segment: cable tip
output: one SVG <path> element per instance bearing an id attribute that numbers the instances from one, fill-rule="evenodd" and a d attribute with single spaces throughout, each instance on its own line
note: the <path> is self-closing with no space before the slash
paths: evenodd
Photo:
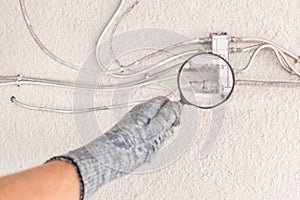
<path id="1" fill-rule="evenodd" d="M 15 95 L 14 97 L 13 95 L 10 99 L 12 103 L 14 103 L 16 99 Z"/>

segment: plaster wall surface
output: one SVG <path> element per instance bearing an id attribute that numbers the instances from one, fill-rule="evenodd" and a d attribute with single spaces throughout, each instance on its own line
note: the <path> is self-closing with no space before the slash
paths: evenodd
<path id="1" fill-rule="evenodd" d="M 214 200 L 225 199 L 286 199 L 295 200 L 300 198 L 300 138 L 299 134 L 300 106 L 300 88 L 288 87 L 246 86 L 238 86 L 226 106 L 224 123 L 214 150 L 204 159 L 199 159 L 199 150 L 203 140 L 201 133 L 207 130 L 208 119 L 200 122 L 198 132 L 187 150 L 176 162 L 157 172 L 138 175 L 129 175 L 102 187 L 92 199 L 113 199 L 117 200 L 138 199 L 157 199 L 161 200 L 188 199 Z M 234 36 L 252 36 L 266 38 L 278 43 L 300 55 L 300 0 L 177 0 L 141 0 L 140 4 L 120 23 L 117 33 L 142 28 L 162 28 L 178 32 L 191 38 L 204 37 L 211 32 L 225 31 Z M 42 163 L 52 156 L 62 154 L 83 144 L 78 134 L 73 116 L 27 110 L 13 105 L 10 101 L 10 96 L 15 95 L 24 101 L 36 104 L 63 107 L 72 107 L 72 92 L 60 89 L 28 86 L 0 87 L 0 175 L 16 172 Z M 36 32 L 49 49 L 66 60 L 79 65 L 83 62 L 94 48 L 99 34 L 119 2 L 115 0 L 107 1 L 95 1 L 25 0 L 28 13 Z M 74 81 L 77 76 L 76 72 L 63 67 L 47 57 L 34 42 L 25 26 L 18 0 L 2 0 L 0 7 L 0 75 L 23 75 Z M 265 52 L 258 56 L 256 64 L 242 76 L 253 79 L 285 80 L 291 78 L 286 72 L 281 69 L 272 53 Z M 106 130 L 117 121 L 108 110 L 97 114 L 102 129 Z M 234 66 L 241 66 L 246 64 L 249 55 L 232 57 Z M 126 1 L 125 6 L 129 6 L 133 1 Z"/>

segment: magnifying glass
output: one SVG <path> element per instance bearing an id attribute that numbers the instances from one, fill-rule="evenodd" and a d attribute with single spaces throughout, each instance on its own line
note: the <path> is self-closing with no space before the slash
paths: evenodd
<path id="1" fill-rule="evenodd" d="M 180 94 L 180 102 L 184 105 L 189 105 L 194 106 L 198 108 L 205 109 L 210 109 L 218 106 L 222 104 L 228 100 L 232 93 L 234 88 L 235 82 L 235 78 L 233 69 L 229 63 L 222 57 L 218 55 L 208 52 L 204 52 L 195 55 L 185 61 L 179 70 L 177 78 L 177 82 Z"/>

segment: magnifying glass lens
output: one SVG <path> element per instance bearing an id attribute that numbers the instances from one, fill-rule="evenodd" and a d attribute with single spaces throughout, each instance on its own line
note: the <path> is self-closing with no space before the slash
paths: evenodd
<path id="1" fill-rule="evenodd" d="M 193 105 L 197 107 L 206 109 L 215 107 L 221 104 L 227 100 L 230 96 L 233 90 L 234 86 L 234 73 L 232 68 L 226 60 L 219 56 L 214 54 L 208 53 L 203 53 L 192 57 L 184 63 L 179 72 L 178 79 L 178 84 L 182 99 L 185 103 Z"/>

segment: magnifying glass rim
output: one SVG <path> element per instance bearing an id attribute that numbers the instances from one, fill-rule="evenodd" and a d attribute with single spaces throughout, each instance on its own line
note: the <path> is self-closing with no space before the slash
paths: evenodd
<path id="1" fill-rule="evenodd" d="M 236 79 L 235 80 L 235 75 L 234 71 L 232 67 L 227 60 L 222 57 L 219 55 L 215 54 L 211 52 L 202 52 L 194 55 L 185 61 L 181 66 L 178 72 L 177 83 L 179 89 L 181 100 L 184 104 L 191 105 L 198 108 L 205 109 L 211 109 L 216 107 L 222 104 L 228 100 L 232 94 L 235 87 L 235 83 Z M 182 92 L 180 85 L 180 76 L 183 69 L 186 64 L 192 59 L 197 56 L 204 55 L 204 54 L 216 56 L 223 60 L 228 66 L 232 74 L 233 82 L 232 88 L 231 90 L 225 99 L 219 103 L 215 105 L 211 106 L 200 106 L 190 103 L 185 97 Z"/>

